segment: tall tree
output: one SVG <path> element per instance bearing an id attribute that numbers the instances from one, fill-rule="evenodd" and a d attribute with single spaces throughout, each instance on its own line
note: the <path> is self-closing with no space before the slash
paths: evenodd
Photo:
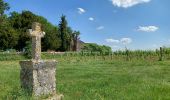
<path id="1" fill-rule="evenodd" d="M 70 42 L 68 31 L 67 29 L 68 29 L 66 17 L 63 15 L 61 16 L 61 20 L 59 24 L 59 32 L 61 40 L 61 45 L 60 50 L 63 51 L 67 51 L 69 48 L 68 44 L 69 45 L 68 43 Z"/>
<path id="2" fill-rule="evenodd" d="M 12 28 L 10 23 L 9 22 L 7 18 L 7 15 L 4 14 L 5 10 L 9 10 L 10 7 L 9 7 L 8 3 L 7 3 L 2 0 L 0 0 L 0 42 L 1 46 L 0 44 L 0 49 L 4 50 L 14 48 L 16 46 L 18 38 L 16 31 Z"/>
<path id="3" fill-rule="evenodd" d="M 2 0 L 0 0 L 0 24 L 4 24 L 5 21 L 6 23 L 6 15 L 4 15 L 5 10 L 9 10 L 9 6 L 8 3 L 7 3 Z"/>
<path id="4" fill-rule="evenodd" d="M 0 0 L 0 16 L 2 16 L 3 15 L 5 10 L 9 10 L 10 8 L 8 4 L 9 3 L 7 3 L 2 0 Z"/>

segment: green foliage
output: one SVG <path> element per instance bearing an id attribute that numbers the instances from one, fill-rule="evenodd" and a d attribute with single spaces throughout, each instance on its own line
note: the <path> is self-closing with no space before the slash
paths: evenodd
<path id="1" fill-rule="evenodd" d="M 26 30 L 31 28 L 32 22 L 38 21 L 37 20 L 37 19 L 36 15 L 29 11 L 23 11 L 21 14 L 16 12 L 12 12 L 9 18 L 8 18 L 12 26 L 17 32 L 19 36 L 18 43 L 16 47 L 17 50 L 22 51 L 23 49 L 26 45 L 27 41 L 31 40 L 30 39 L 29 35 L 26 33 Z"/>
<path id="2" fill-rule="evenodd" d="M 8 18 L 12 26 L 17 32 L 19 34 L 19 38 L 18 43 L 16 47 L 16 49 L 21 51 L 27 44 L 26 43 L 31 40 L 30 39 L 29 35 L 26 32 L 26 30 L 31 28 L 32 22 L 38 22 L 42 24 L 42 30 L 46 32 L 46 34 L 44 38 L 42 40 L 42 50 L 45 51 L 49 49 L 50 50 L 57 50 L 60 46 L 60 40 L 58 32 L 58 30 L 57 26 L 55 26 L 48 22 L 44 17 L 36 15 L 29 11 L 23 11 L 22 13 L 12 12 L 10 17 Z"/>
<path id="3" fill-rule="evenodd" d="M 103 54 L 104 53 L 111 53 L 112 52 L 111 47 L 103 45 L 103 46 L 98 45 L 94 43 L 85 43 L 82 50 L 84 51 L 95 52 L 99 52 Z"/>
<path id="4" fill-rule="evenodd" d="M 14 12 L 13 11 L 7 19 L 6 17 L 6 21 L 8 21 L 11 27 L 11 33 L 9 32 L 7 32 L 11 34 L 17 33 L 16 39 L 19 39 L 13 43 L 16 43 L 15 45 L 14 48 L 17 50 L 21 51 L 27 46 L 27 42 L 30 41 L 30 37 L 29 36 L 26 32 L 26 30 L 31 28 L 32 22 L 38 22 L 42 24 L 42 30 L 46 32 L 46 34 L 44 38 L 42 40 L 42 51 L 52 50 L 55 51 L 67 51 L 76 50 L 72 48 L 77 48 L 77 43 L 80 32 L 76 31 L 73 32 L 71 28 L 67 26 L 67 21 L 64 15 L 63 17 L 62 15 L 61 20 L 59 25 L 59 29 L 58 26 L 53 25 L 49 22 L 44 17 L 36 15 L 29 11 L 23 11 L 22 13 Z M 6 29 L 8 29 L 7 25 L 5 24 L 3 24 Z M 6 49 L 8 47 L 4 47 L 2 44 L 2 47 Z M 3 28 L 0 31 L 4 31 Z M 9 42 L 8 40 L 7 42 Z M 6 44 L 5 42 L 4 44 Z"/>
<path id="5" fill-rule="evenodd" d="M 0 61 L 13 61 L 20 60 L 24 60 L 26 58 L 21 54 L 17 54 L 16 52 L 10 53 L 12 52 L 7 53 L 9 52 L 0 52 Z"/>
<path id="6" fill-rule="evenodd" d="M 18 34 L 17 33 L 12 27 L 6 17 L 6 16 L 2 16 L 1 19 L 3 17 L 3 20 L 1 24 L 0 25 L 0 42 L 1 46 L 0 44 L 0 49 L 3 50 L 15 48 L 15 47 L 17 44 L 18 38 Z"/>
<path id="7" fill-rule="evenodd" d="M 79 38 L 80 32 L 78 31 L 74 31 L 71 29 L 72 28 L 68 26 L 67 23 L 66 17 L 63 15 L 61 16 L 61 20 L 59 24 L 59 30 L 58 28 L 60 38 L 61 40 L 61 46 L 59 50 L 62 51 L 77 51 L 78 46 L 77 48 L 77 46 Z"/>
<path id="8" fill-rule="evenodd" d="M 5 10 L 9 10 L 10 7 L 9 7 L 8 3 L 7 3 L 2 0 L 0 0 L 0 16 L 2 16 L 3 15 Z"/>
<path id="9" fill-rule="evenodd" d="M 170 49 L 168 48 L 163 48 L 162 53 L 163 54 L 159 54 L 161 53 L 160 50 L 154 50 L 156 51 L 150 50 L 145 51 L 139 50 L 132 51 L 127 49 L 123 51 L 108 52 L 104 52 L 102 53 L 98 51 L 90 51 L 72 52 L 50 52 L 52 53 L 44 52 L 42 54 L 42 58 L 45 59 L 50 59 L 63 58 L 65 61 L 65 57 L 70 60 L 70 59 L 75 58 L 79 59 L 79 60 L 83 58 L 83 59 L 94 58 L 94 60 L 100 60 L 98 59 L 109 60 L 113 60 L 117 59 L 125 61 L 132 61 L 138 59 L 136 60 L 156 61 L 160 60 L 161 55 L 163 58 L 162 60 L 169 60 L 170 58 Z M 14 59 L 13 60 L 24 58 L 25 59 L 21 53 L 20 52 L 17 56 L 12 53 L 11 55 L 11 50 L 6 51 L 8 52 L 0 52 L 1 56 L 0 54 L 0 61 L 10 60 Z M 30 52 L 28 55 L 29 57 L 31 54 L 31 50 L 32 49 L 28 49 Z M 29 42 L 27 43 L 30 45 L 26 45 L 29 47 L 27 48 L 31 48 L 31 46 Z M 25 57 L 29 58 L 27 56 Z"/>
<path id="10" fill-rule="evenodd" d="M 44 38 L 42 40 L 42 51 L 78 51 L 78 47 L 79 49 L 81 47 L 79 41 L 80 43 L 80 36 L 79 38 L 80 33 L 79 31 L 75 31 L 70 27 L 68 25 L 66 18 L 66 16 L 62 15 L 58 26 L 56 26 L 47 21 L 44 17 L 37 15 L 29 11 L 23 11 L 20 13 L 13 11 L 15 12 L 11 12 L 9 18 L 8 16 L 3 14 L 5 10 L 8 10 L 9 8 L 8 4 L 6 3 L 2 0 L 0 0 L 0 15 L 1 13 L 0 20 L 0 39 L 1 37 L 0 44 L 0 50 L 12 49 L 16 49 L 18 51 L 23 51 L 23 49 L 27 46 L 27 42 L 30 41 L 30 37 L 28 33 L 26 33 L 26 30 L 31 28 L 33 22 L 38 22 L 42 24 L 42 30 L 46 32 L 46 34 Z M 95 50 L 103 53 L 105 52 L 109 52 L 109 50 L 110 48 L 106 46 L 99 46 L 97 50 Z"/>
<path id="11" fill-rule="evenodd" d="M 61 40 L 61 46 L 60 50 L 63 51 L 67 51 L 69 48 L 68 44 L 70 39 L 69 38 L 68 29 L 66 17 L 63 15 L 61 16 L 61 20 L 59 24 L 59 32 Z"/>
<path id="12" fill-rule="evenodd" d="M 49 23 L 45 24 L 43 24 L 44 32 L 45 30 L 46 34 L 44 38 L 42 40 L 42 50 L 45 51 L 50 50 L 54 50 L 54 51 L 59 49 L 61 45 L 61 39 L 59 38 L 58 27 L 54 26 L 53 26 Z"/>
<path id="13" fill-rule="evenodd" d="M 6 15 L 4 15 L 4 11 L 7 10 L 9 10 L 9 6 L 8 3 L 7 3 L 2 0 L 0 0 L 0 44 L 1 44 L 0 46 L 0 50 L 4 50 L 13 48 L 15 47 L 17 43 L 17 39 L 18 39 L 16 31 L 12 28 L 8 20 Z"/>
<path id="14" fill-rule="evenodd" d="M 26 44 L 26 47 L 24 49 L 24 56 L 27 58 L 31 58 L 32 56 L 31 57 L 32 53 L 31 55 L 32 51 L 32 46 L 30 41 L 29 40 Z"/>

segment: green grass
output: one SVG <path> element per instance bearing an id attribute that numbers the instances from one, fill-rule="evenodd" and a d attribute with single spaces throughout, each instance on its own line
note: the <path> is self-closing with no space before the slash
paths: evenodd
<path id="1" fill-rule="evenodd" d="M 115 60 L 101 60 L 103 59 L 95 60 L 91 59 L 93 58 L 81 59 L 76 58 L 68 59 L 64 58 L 62 59 L 58 59 L 59 61 L 57 68 L 57 73 L 56 77 L 57 79 L 57 92 L 64 94 L 64 100 L 169 100 L 170 98 L 170 61 L 145 61 L 135 60 L 131 61 Z M 0 99 L 19 100 L 28 100 L 34 98 L 29 97 L 25 92 L 21 90 L 20 85 L 19 75 L 20 69 L 18 61 L 0 61 Z"/>
<path id="2" fill-rule="evenodd" d="M 0 61 L 8 61 L 21 60 L 26 58 L 22 55 L 24 54 L 11 53 L 6 53 L 0 52 Z"/>

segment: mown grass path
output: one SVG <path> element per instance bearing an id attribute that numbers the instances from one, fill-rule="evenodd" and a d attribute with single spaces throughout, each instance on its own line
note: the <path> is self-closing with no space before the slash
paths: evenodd
<path id="1" fill-rule="evenodd" d="M 170 99 L 170 61 L 164 61 L 160 62 L 160 61 L 155 62 L 139 61 L 98 61 L 92 60 L 82 61 L 78 60 L 72 61 L 60 61 L 57 67 L 57 72 L 56 76 L 57 80 L 57 92 L 64 94 L 64 99 L 67 100 L 161 100 Z M 19 74 L 20 70 L 19 66 L 18 61 L 0 61 L 0 99 L 17 99 L 21 100 L 26 99 L 32 99 L 26 95 L 21 91 L 20 86 Z"/>

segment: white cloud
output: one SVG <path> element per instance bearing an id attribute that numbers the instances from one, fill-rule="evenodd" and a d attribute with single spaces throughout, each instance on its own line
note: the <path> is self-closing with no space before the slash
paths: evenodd
<path id="1" fill-rule="evenodd" d="M 105 41 L 109 43 L 119 43 L 120 41 L 119 40 L 111 39 L 106 39 Z"/>
<path id="2" fill-rule="evenodd" d="M 100 26 L 95 29 L 100 30 L 104 29 L 104 26 Z"/>
<path id="3" fill-rule="evenodd" d="M 139 26 L 137 30 L 139 31 L 150 32 L 154 32 L 158 30 L 160 28 L 156 26 Z"/>
<path id="4" fill-rule="evenodd" d="M 143 3 L 147 3 L 151 1 L 152 0 L 111 0 L 113 5 L 119 7 L 121 7 L 126 8 L 131 7 L 135 5 Z"/>
<path id="5" fill-rule="evenodd" d="M 89 17 L 90 22 L 91 21 L 94 21 L 94 18 L 93 17 Z"/>
<path id="6" fill-rule="evenodd" d="M 81 14 L 85 13 L 86 12 L 85 9 L 81 8 L 76 8 L 78 9 L 78 13 Z"/>
<path id="7" fill-rule="evenodd" d="M 129 44 L 133 41 L 132 40 L 131 38 L 123 38 L 120 40 L 124 45 Z"/>

